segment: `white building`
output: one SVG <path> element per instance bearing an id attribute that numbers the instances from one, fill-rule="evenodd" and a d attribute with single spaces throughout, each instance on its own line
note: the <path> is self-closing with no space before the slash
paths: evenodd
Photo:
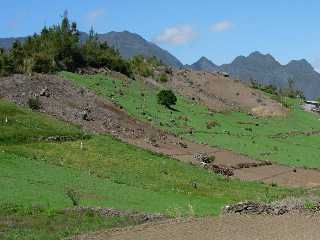
<path id="1" fill-rule="evenodd" d="M 320 112 L 320 103 L 317 101 L 313 101 L 305 100 L 304 103 L 303 108 L 308 111 Z"/>

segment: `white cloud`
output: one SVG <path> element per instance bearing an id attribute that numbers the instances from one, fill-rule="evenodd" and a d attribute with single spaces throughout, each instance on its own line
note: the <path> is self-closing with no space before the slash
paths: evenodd
<path id="1" fill-rule="evenodd" d="M 178 25 L 180 26 L 169 27 L 162 31 L 159 35 L 155 37 L 153 41 L 156 43 L 160 44 L 164 43 L 178 45 L 187 43 L 193 40 L 196 36 L 197 35 L 192 26 L 188 25 Z"/>
<path id="2" fill-rule="evenodd" d="M 104 9 L 97 9 L 95 10 L 90 11 L 86 14 L 86 18 L 87 20 L 90 24 L 94 24 L 96 22 L 97 18 L 98 18 L 104 15 L 105 13 Z"/>
<path id="3" fill-rule="evenodd" d="M 233 23 L 231 21 L 225 20 L 223 21 L 221 21 L 217 22 L 210 27 L 209 30 L 212 32 L 221 32 L 229 29 L 233 27 Z"/>

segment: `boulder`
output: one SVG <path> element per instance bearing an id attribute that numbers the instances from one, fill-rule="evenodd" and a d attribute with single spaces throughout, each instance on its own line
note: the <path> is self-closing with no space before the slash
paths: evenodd
<path id="1" fill-rule="evenodd" d="M 40 92 L 40 96 L 50 97 L 50 93 L 48 88 L 43 88 Z"/>
<path id="2" fill-rule="evenodd" d="M 204 153 L 198 153 L 194 155 L 193 158 L 195 160 L 200 162 L 204 162 L 205 163 L 209 161 L 209 157 L 208 154 Z"/>
<path id="3" fill-rule="evenodd" d="M 223 212 L 223 214 L 261 214 L 278 215 L 282 215 L 290 211 L 288 209 L 286 206 L 281 206 L 275 207 L 269 204 L 252 202 L 242 202 L 244 203 L 240 203 L 233 205 L 224 207 Z"/>

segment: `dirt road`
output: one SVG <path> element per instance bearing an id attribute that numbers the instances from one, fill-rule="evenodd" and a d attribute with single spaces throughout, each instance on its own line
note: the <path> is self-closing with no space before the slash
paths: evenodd
<path id="1" fill-rule="evenodd" d="M 178 221 L 171 221 L 154 224 L 147 224 L 131 228 L 106 231 L 75 237 L 74 240 L 163 240 L 316 240 L 320 239 L 320 215 L 316 215 L 312 216 L 297 214 L 292 215 L 274 216 L 224 216 L 216 218 L 193 219 Z"/>

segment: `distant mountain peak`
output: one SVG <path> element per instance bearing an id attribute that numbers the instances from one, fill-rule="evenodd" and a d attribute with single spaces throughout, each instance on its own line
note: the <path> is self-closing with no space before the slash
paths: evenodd
<path id="1" fill-rule="evenodd" d="M 289 62 L 286 66 L 288 68 L 294 69 L 292 68 L 294 68 L 301 71 L 314 71 L 314 67 L 305 59 L 302 59 L 298 60 L 293 60 Z"/>
<path id="2" fill-rule="evenodd" d="M 192 65 L 191 64 L 191 69 L 209 71 L 213 72 L 218 71 L 228 72 L 232 76 L 240 79 L 244 81 L 254 80 L 262 84 L 267 85 L 272 84 L 279 88 L 284 88 L 288 87 L 288 81 L 293 79 L 295 88 L 304 92 L 305 96 L 310 99 L 320 96 L 320 74 L 316 72 L 310 63 L 304 59 L 291 61 L 286 65 L 281 64 L 270 54 L 264 54 L 256 50 L 247 56 L 237 56 L 230 64 L 226 64 L 219 66 L 209 64 L 212 61 L 202 58 Z"/>
<path id="3" fill-rule="evenodd" d="M 275 64 L 281 64 L 270 54 L 264 54 L 260 53 L 262 52 L 256 51 L 252 53 L 246 58 L 249 60 L 254 61 L 258 61 L 267 62 Z"/>
<path id="4" fill-rule="evenodd" d="M 204 56 L 202 56 L 198 61 L 198 62 L 201 61 L 211 61 L 209 59 Z"/>
<path id="5" fill-rule="evenodd" d="M 190 65 L 186 67 L 196 71 L 200 70 L 210 72 L 214 72 L 218 70 L 218 66 L 216 65 L 211 61 L 207 58 L 203 56 L 198 60 L 198 61 L 191 65 Z"/>
<path id="6" fill-rule="evenodd" d="M 115 32 L 117 31 L 110 31 L 112 32 L 102 34 L 98 34 L 98 38 L 102 41 L 107 41 L 108 45 L 113 47 L 119 51 L 123 58 L 130 58 L 137 55 L 142 55 L 145 57 L 156 57 L 165 64 L 171 66 L 175 68 L 180 68 L 184 65 L 175 57 L 167 51 L 161 48 L 155 44 L 146 40 L 138 34 L 127 31 Z M 11 38 L 1 39 L 0 37 L 0 48 L 10 49 L 12 45 L 15 40 L 23 41 L 27 38 Z M 88 34 L 84 32 L 80 32 L 80 41 L 83 42 L 88 39 Z"/>
<path id="7" fill-rule="evenodd" d="M 161 48 L 155 44 L 148 41 L 138 34 L 126 30 L 121 32 L 113 31 L 102 34 L 98 34 L 98 38 L 102 41 L 107 41 L 108 45 L 113 47 L 119 51 L 121 55 L 125 58 L 131 58 L 137 55 L 142 55 L 147 58 L 155 56 L 157 58 L 163 63 L 167 65 L 171 66 L 175 68 L 180 68 L 184 65 L 175 57 L 167 51 Z"/>
<path id="8" fill-rule="evenodd" d="M 259 51 L 255 51 L 251 53 L 251 55 L 250 53 L 248 57 L 253 56 L 264 56 L 264 54 L 263 54 Z"/>

